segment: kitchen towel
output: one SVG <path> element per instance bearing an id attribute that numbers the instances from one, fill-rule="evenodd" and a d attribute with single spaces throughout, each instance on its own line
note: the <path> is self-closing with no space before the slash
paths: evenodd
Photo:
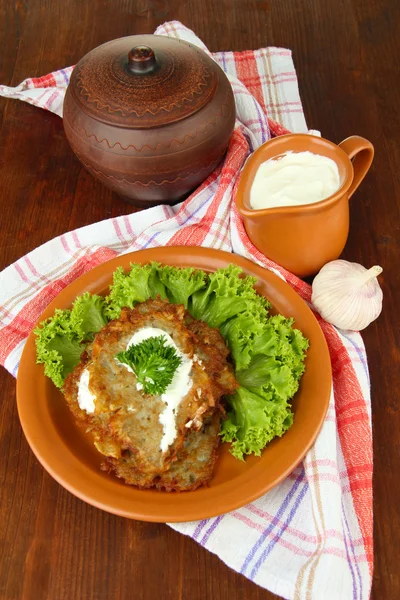
<path id="1" fill-rule="evenodd" d="M 176 530 L 189 536 L 217 555 L 228 565 L 256 583 L 287 599 L 327 600 L 366 599 L 370 596 L 373 563 L 372 520 L 372 449 L 369 376 L 365 350 L 359 333 L 340 331 L 320 320 L 329 347 L 333 373 L 333 389 L 326 419 L 316 442 L 299 467 L 284 481 L 257 501 L 231 513 L 203 521 L 169 525 Z M 270 47 L 253 51 L 235 52 L 218 52 L 211 55 L 229 77 L 235 96 L 237 116 L 236 127 L 225 159 L 212 175 L 184 202 L 176 206 L 159 206 L 130 215 L 106 220 L 61 235 L 26 255 L 0 273 L 0 362 L 16 377 L 25 340 L 45 307 L 67 285 L 84 272 L 117 255 L 146 248 L 170 245 L 191 245 L 217 248 L 244 256 L 280 275 L 309 303 L 311 294 L 310 286 L 266 258 L 250 243 L 233 201 L 239 172 L 250 152 L 271 137 L 288 131 L 307 132 L 290 50 Z M 64 95 L 72 70 L 70 66 L 40 78 L 28 79 L 15 88 L 0 86 L 0 95 L 23 100 L 61 115 Z M 155 33 L 184 39 L 208 51 L 201 40 L 179 22 L 169 22 L 159 27 Z"/>

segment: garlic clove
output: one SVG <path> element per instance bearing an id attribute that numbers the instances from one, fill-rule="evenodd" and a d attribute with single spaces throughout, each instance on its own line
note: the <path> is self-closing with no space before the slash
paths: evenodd
<path id="1" fill-rule="evenodd" d="M 377 279 L 383 269 L 379 266 L 374 266 L 368 269 L 359 264 L 339 259 L 326 264 L 316 276 L 312 285 L 312 303 L 323 319 L 341 329 L 362 330 L 378 317 L 381 312 L 383 295 Z"/>

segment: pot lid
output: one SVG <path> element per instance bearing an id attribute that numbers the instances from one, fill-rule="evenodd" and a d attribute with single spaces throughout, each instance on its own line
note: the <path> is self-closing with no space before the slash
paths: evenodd
<path id="1" fill-rule="evenodd" d="M 182 120 L 192 115 L 209 103 L 215 92 L 222 73 L 217 64 L 200 49 L 184 41 L 163 36 L 147 35 L 137 35 L 114 40 L 97 47 L 80 60 L 73 71 L 70 84 L 72 94 L 84 112 L 102 122 L 127 128 L 155 128 Z"/>

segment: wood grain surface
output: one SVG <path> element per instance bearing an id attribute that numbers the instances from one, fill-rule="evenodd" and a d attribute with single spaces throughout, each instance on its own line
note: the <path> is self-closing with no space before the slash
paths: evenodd
<path id="1" fill-rule="evenodd" d="M 241 50 L 270 45 L 292 48 L 308 125 L 337 143 L 353 133 L 369 137 L 377 150 L 372 169 L 351 202 L 351 231 L 343 257 L 366 265 L 383 265 L 384 312 L 364 333 L 371 371 L 374 448 L 375 569 L 372 597 L 376 600 L 394 600 L 400 597 L 398 558 L 400 547 L 399 503 L 400 499 L 400 337 L 399 333 L 400 271 L 399 267 L 400 217 L 400 3 L 396 0 L 143 0 L 62 0 L 1 0 L 0 5 L 0 84 L 16 85 L 29 76 L 37 76 L 74 63 L 95 46 L 120 36 L 151 32 L 164 21 L 178 19 L 195 31 L 211 50 Z M 15 399 L 15 380 L 1 368 L 0 377 L 0 600 L 130 600 L 262 600 L 275 597 L 226 567 L 216 556 L 164 525 L 128 521 L 94 509 L 69 494 L 47 475 L 30 451 L 19 425 Z M 27 252 L 65 231 L 116 215 L 131 213 L 132 208 L 93 179 L 80 165 L 67 144 L 60 118 L 19 101 L 0 99 L 0 268 L 4 268 Z"/>

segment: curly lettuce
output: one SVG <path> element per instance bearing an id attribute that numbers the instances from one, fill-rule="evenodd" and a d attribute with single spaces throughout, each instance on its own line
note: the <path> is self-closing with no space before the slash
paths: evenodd
<path id="1" fill-rule="evenodd" d="M 50 378 L 57 387 L 62 389 L 65 377 L 71 372 L 79 362 L 82 353 L 86 346 L 93 338 L 94 334 L 98 331 L 108 322 L 105 312 L 105 300 L 99 296 L 91 295 L 87 292 L 75 300 L 71 310 L 67 309 L 63 310 L 57 309 L 54 315 L 43 322 L 34 331 L 36 339 L 37 362 L 44 364 L 45 375 Z"/>
<path id="2" fill-rule="evenodd" d="M 106 306 L 104 298 L 97 295 L 92 295 L 88 292 L 87 292 L 77 298 L 73 304 L 70 316 L 71 321 L 71 325 L 78 333 L 82 340 L 89 341 L 93 339 L 95 333 L 107 324 L 108 320 L 106 313 Z"/>
<path id="3" fill-rule="evenodd" d="M 171 303 L 182 304 L 188 309 L 189 298 L 194 294 L 203 288 L 205 288 L 207 276 L 205 272 L 200 270 L 196 270 L 192 268 L 183 268 L 168 266 L 164 266 L 163 268 L 159 268 L 158 272 L 160 280 L 164 284 L 167 291 L 167 296 Z"/>
<path id="4" fill-rule="evenodd" d="M 243 277 L 242 268 L 233 265 L 220 269 L 208 276 L 208 284 L 204 290 L 200 290 L 194 293 L 189 304 L 189 310 L 195 318 L 203 320 L 211 327 L 220 328 L 223 323 L 247 310 L 253 312 L 256 319 L 260 315 L 266 318 L 266 311 L 270 303 L 262 296 L 258 295 L 254 287 L 257 278 L 247 276 Z"/>
<path id="5" fill-rule="evenodd" d="M 246 368 L 249 364 L 254 353 L 254 346 L 259 337 L 264 333 L 265 321 L 268 317 L 265 311 L 258 313 L 248 308 L 237 316 L 228 320 L 220 326 L 220 330 L 228 346 L 235 365 L 236 370 L 240 370 Z"/>
<path id="6" fill-rule="evenodd" d="M 129 272 L 125 272 L 122 267 L 118 267 L 114 273 L 109 295 L 106 298 L 106 313 L 109 319 L 116 319 L 120 316 L 121 309 L 125 307 L 132 308 L 139 302 L 143 302 L 150 298 L 154 298 L 158 296 L 165 300 L 168 299 L 164 284 L 160 281 L 159 274 L 159 264 L 152 261 L 152 263 L 143 265 L 137 264 L 131 264 Z"/>
<path id="7" fill-rule="evenodd" d="M 276 402 L 273 398 L 269 399 L 259 396 L 242 386 L 237 389 L 235 393 L 227 398 L 229 408 L 226 420 L 222 422 L 221 433 L 222 441 L 231 442 L 231 454 L 242 461 L 245 455 L 253 453 L 258 457 L 268 442 L 277 436 L 281 437 L 290 427 L 293 422 L 293 414 L 290 408 L 290 404 L 286 402 Z"/>

